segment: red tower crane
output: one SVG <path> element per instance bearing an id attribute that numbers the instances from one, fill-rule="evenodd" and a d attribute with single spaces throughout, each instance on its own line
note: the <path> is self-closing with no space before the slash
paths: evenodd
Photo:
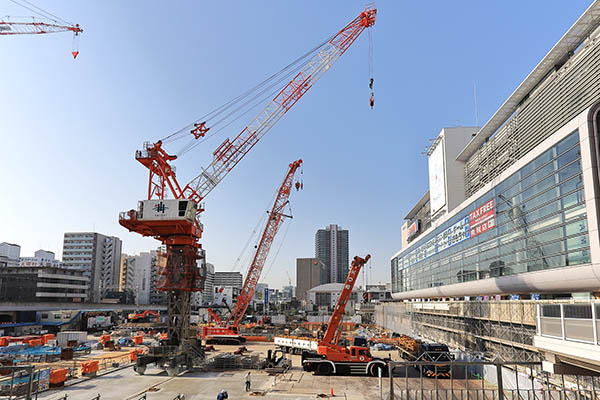
<path id="1" fill-rule="evenodd" d="M 118 222 L 131 231 L 160 240 L 166 247 L 166 263 L 160 271 L 159 289 L 168 291 L 168 344 L 172 347 L 154 350 L 146 357 L 137 357 L 137 372 L 143 373 L 147 364 L 153 362 L 166 368 L 169 373 L 177 373 L 180 366 L 190 366 L 194 360 L 204 357 L 201 345 L 189 332 L 190 292 L 201 291 L 203 278 L 197 266 L 197 260 L 205 258 L 199 242 L 203 228 L 198 218 L 203 209 L 201 202 L 225 177 L 291 107 L 305 94 L 350 46 L 364 30 L 375 23 L 376 9 L 372 6 L 367 6 L 364 11 L 335 35 L 253 89 L 194 122 L 187 127 L 154 143 L 145 143 L 143 150 L 136 151 L 136 159 L 149 170 L 147 200 L 139 201 L 137 210 L 121 213 Z M 274 87 L 273 97 L 256 117 L 232 140 L 227 139 L 214 151 L 212 163 L 184 187 L 177 182 L 175 169 L 171 164 L 177 157 L 166 152 L 161 146 L 191 132 L 195 140 L 213 135 L 227 126 L 219 125 L 229 116 L 266 95 L 270 97 Z M 281 89 L 276 86 L 288 76 L 292 77 Z M 167 190 L 171 193 L 174 199 L 167 199 Z"/>
<path id="2" fill-rule="evenodd" d="M 44 34 L 62 32 L 73 32 L 73 47 L 72 52 L 73 58 L 76 58 L 79 53 L 77 41 L 78 41 L 79 35 L 83 31 L 78 24 L 70 25 L 62 25 L 58 23 L 33 21 L 21 21 L 17 20 L 13 21 L 8 17 L 4 17 L 4 19 L 0 19 L 0 35 L 38 34 Z"/>
<path id="3" fill-rule="evenodd" d="M 214 343 L 237 344 L 244 341 L 239 334 L 239 325 L 243 318 L 252 299 L 271 246 L 278 231 L 285 218 L 291 216 L 284 214 L 285 207 L 289 204 L 289 198 L 295 173 L 302 163 L 301 159 L 289 164 L 289 169 L 278 191 L 275 201 L 271 210 L 268 215 L 267 221 L 252 261 L 249 268 L 240 294 L 237 299 L 237 303 L 229 315 L 226 321 L 221 321 L 210 308 L 209 311 L 219 326 L 215 327 L 204 326 L 202 336 L 209 343 Z"/>

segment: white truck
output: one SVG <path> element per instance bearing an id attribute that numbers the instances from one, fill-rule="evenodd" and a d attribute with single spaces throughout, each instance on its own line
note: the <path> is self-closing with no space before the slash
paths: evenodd
<path id="1" fill-rule="evenodd" d="M 304 338 L 283 336 L 276 336 L 274 339 L 274 344 L 278 346 L 284 353 L 301 354 L 303 350 L 309 351 L 317 351 L 318 341 L 313 339 L 308 338 Z"/>

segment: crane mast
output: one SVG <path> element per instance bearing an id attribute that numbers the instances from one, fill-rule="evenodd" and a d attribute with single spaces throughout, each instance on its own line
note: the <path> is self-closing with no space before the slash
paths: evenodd
<path id="1" fill-rule="evenodd" d="M 226 324 L 231 325 L 238 326 L 242 320 L 246 312 L 248 306 L 253 297 L 262 270 L 274 239 L 284 219 L 287 215 L 283 214 L 284 208 L 289 202 L 289 198 L 295 173 L 302 163 L 301 159 L 289 164 L 289 169 L 279 190 L 273 206 L 268 216 L 266 224 L 254 257 L 247 273 L 244 284 L 235 306 L 228 318 Z"/>

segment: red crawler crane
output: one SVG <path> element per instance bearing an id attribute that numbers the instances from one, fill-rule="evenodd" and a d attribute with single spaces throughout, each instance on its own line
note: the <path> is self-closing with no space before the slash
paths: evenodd
<path id="1" fill-rule="evenodd" d="M 302 163 L 301 159 L 290 164 L 289 169 L 279 189 L 273 206 L 269 214 L 268 218 L 255 254 L 247 274 L 240 294 L 237 299 L 237 302 L 226 321 L 221 321 L 210 308 L 209 311 L 219 326 L 215 327 L 204 326 L 202 334 L 207 343 L 238 344 L 246 340 L 239 335 L 239 325 L 243 318 L 252 299 L 271 246 L 276 235 L 285 217 L 291 217 L 283 213 L 286 206 L 289 202 L 289 198 L 295 173 Z"/>
<path id="2" fill-rule="evenodd" d="M 160 270 L 159 289 L 168 291 L 168 346 L 151 350 L 149 355 L 138 357 L 136 371 L 143 374 L 147 364 L 155 362 L 172 374 L 176 374 L 181 366 L 192 367 L 195 360 L 204 358 L 202 346 L 189 332 L 191 292 L 203 290 L 203 278 L 197 266 L 197 260 L 205 258 L 199 242 L 203 228 L 198 218 L 203 209 L 202 201 L 225 177 L 275 124 L 314 84 L 350 46 L 364 30 L 375 23 L 376 9 L 369 5 L 364 11 L 329 40 L 323 43 L 250 91 L 192 123 L 187 127 L 155 143 L 144 143 L 144 149 L 136 152 L 136 159 L 149 170 L 147 200 L 139 201 L 137 210 L 120 213 L 119 223 L 129 230 L 158 239 L 166 246 L 166 263 Z M 215 134 L 226 126 L 213 130 L 222 121 L 266 93 L 271 99 L 257 116 L 232 140 L 227 139 L 214 151 L 212 163 L 184 187 L 176 179 L 175 168 L 170 164 L 178 157 L 169 154 L 162 148 L 163 144 L 175 140 L 180 134 L 193 135 L 194 140 Z M 287 84 L 272 93 L 268 92 L 285 79 L 291 77 Z M 171 192 L 174 199 L 167 200 L 167 190 Z"/>

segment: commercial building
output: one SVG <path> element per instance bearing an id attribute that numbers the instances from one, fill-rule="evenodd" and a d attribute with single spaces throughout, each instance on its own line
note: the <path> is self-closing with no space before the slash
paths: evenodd
<path id="1" fill-rule="evenodd" d="M 105 292 L 117 290 L 119 286 L 119 276 L 122 244 L 120 239 L 116 237 L 112 237 L 93 232 L 73 232 L 64 234 L 63 251 L 63 264 L 65 268 L 78 269 L 85 270 L 84 275 L 90 278 L 89 300 L 95 302 L 99 302 Z"/>
<path id="2" fill-rule="evenodd" d="M 20 245 L 8 243 L 3 241 L 0 245 L 0 262 L 10 267 L 19 265 L 20 253 Z"/>
<path id="3" fill-rule="evenodd" d="M 321 260 L 327 268 L 327 283 L 341 283 L 345 282 L 349 269 L 349 234 L 348 230 L 344 230 L 336 224 L 332 224 L 323 229 L 316 230 L 315 239 L 315 257 Z"/>
<path id="4" fill-rule="evenodd" d="M 319 258 L 298 258 L 296 261 L 296 298 L 300 301 L 307 300 L 307 291 L 312 288 L 324 283 L 327 283 L 328 271 L 324 263 Z"/>
<path id="5" fill-rule="evenodd" d="M 52 251 L 39 250 L 34 253 L 34 257 L 19 257 L 19 266 L 33 267 L 38 266 L 43 266 L 59 268 L 63 266 L 60 260 L 55 259 L 55 255 Z"/>
<path id="6" fill-rule="evenodd" d="M 550 365 L 559 360 L 581 365 L 600 360 L 600 349 L 597 334 L 580 334 L 584 322 L 568 325 L 566 320 L 581 319 L 592 329 L 596 304 L 593 300 L 574 308 L 561 303 L 557 298 L 597 297 L 600 287 L 599 184 L 600 86 L 595 84 L 600 73 L 600 2 L 595 1 L 534 69 L 483 127 L 460 127 L 443 129 L 428 149 L 429 189 L 408 214 L 402 229 L 401 249 L 391 257 L 392 298 L 396 300 L 419 300 L 377 306 L 377 321 L 398 332 L 405 330 L 469 350 L 493 352 L 506 359 L 527 359 L 541 351 Z M 574 335 L 586 339 L 587 345 L 567 343 Z M 558 329 L 563 334 L 553 338 Z"/>
<path id="7" fill-rule="evenodd" d="M 35 266 L 37 267 L 7 267 L 0 270 L 0 301 L 21 302 L 82 302 L 86 299 L 89 280 L 82 270 Z"/>

